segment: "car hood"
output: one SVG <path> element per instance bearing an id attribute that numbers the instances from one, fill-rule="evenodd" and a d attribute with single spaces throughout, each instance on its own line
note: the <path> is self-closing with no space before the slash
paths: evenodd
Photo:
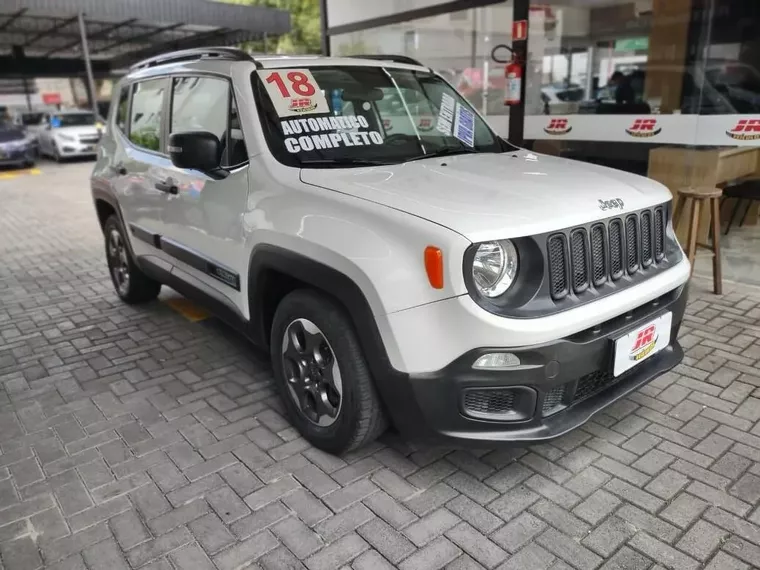
<path id="1" fill-rule="evenodd" d="M 64 134 L 73 136 L 77 137 L 81 135 L 88 135 L 95 136 L 99 135 L 97 127 L 93 125 L 87 126 L 78 126 L 60 127 L 53 129 L 54 135 L 59 134 Z"/>
<path id="2" fill-rule="evenodd" d="M 401 164 L 364 168 L 318 169 L 301 169 L 301 180 L 308 184 L 351 195 L 409 213 L 452 229 L 474 242 L 531 235 L 578 225 L 666 202 L 672 198 L 666 187 L 648 178 L 596 165 L 521 150 L 513 153 L 478 153 L 420 160 Z M 599 201 L 616 201 L 613 207 L 604 207 Z"/>
<path id="3" fill-rule="evenodd" d="M 23 130 L 15 128 L 0 128 L 0 143 L 21 140 L 25 139 L 25 134 Z"/>

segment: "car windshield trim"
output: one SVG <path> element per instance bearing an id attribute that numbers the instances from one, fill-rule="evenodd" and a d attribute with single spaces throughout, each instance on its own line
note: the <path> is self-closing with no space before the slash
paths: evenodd
<path id="1" fill-rule="evenodd" d="M 307 168 L 349 167 L 396 164 L 448 155 L 470 153 L 501 153 L 514 151 L 518 148 L 497 135 L 466 99 L 441 77 L 429 70 L 418 70 L 389 66 L 368 66 L 362 64 L 305 67 L 289 66 L 267 68 L 253 72 L 251 78 L 259 117 L 269 149 L 278 161 L 288 166 Z M 302 96 L 291 95 L 291 89 L 302 89 Z"/>

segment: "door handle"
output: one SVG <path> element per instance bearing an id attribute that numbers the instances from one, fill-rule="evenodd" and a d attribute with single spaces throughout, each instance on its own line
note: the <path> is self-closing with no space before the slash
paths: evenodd
<path id="1" fill-rule="evenodd" d="M 163 192 L 174 195 L 178 194 L 178 188 L 173 182 L 171 178 L 170 178 L 163 182 L 159 182 L 155 183 L 155 188 Z"/>

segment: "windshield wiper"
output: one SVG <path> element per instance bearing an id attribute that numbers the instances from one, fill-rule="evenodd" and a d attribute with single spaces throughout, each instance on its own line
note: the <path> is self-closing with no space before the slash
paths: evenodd
<path id="1" fill-rule="evenodd" d="M 408 162 L 430 158 L 433 158 L 463 154 L 472 154 L 482 152 L 464 147 L 454 148 L 456 147 L 445 147 L 434 151 L 413 157 L 404 162 Z"/>
<path id="2" fill-rule="evenodd" d="M 348 166 L 386 166 L 393 163 L 376 160 L 357 158 L 344 158 L 340 159 L 318 159 L 300 160 L 300 166 L 333 166 L 337 167 Z"/>

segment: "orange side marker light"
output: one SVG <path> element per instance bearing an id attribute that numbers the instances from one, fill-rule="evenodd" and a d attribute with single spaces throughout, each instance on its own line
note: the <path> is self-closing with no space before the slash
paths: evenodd
<path id="1" fill-rule="evenodd" d="M 424 253 L 425 267 L 430 285 L 436 289 L 443 289 L 444 285 L 443 260 L 443 253 L 439 248 L 432 246 L 427 246 Z"/>

